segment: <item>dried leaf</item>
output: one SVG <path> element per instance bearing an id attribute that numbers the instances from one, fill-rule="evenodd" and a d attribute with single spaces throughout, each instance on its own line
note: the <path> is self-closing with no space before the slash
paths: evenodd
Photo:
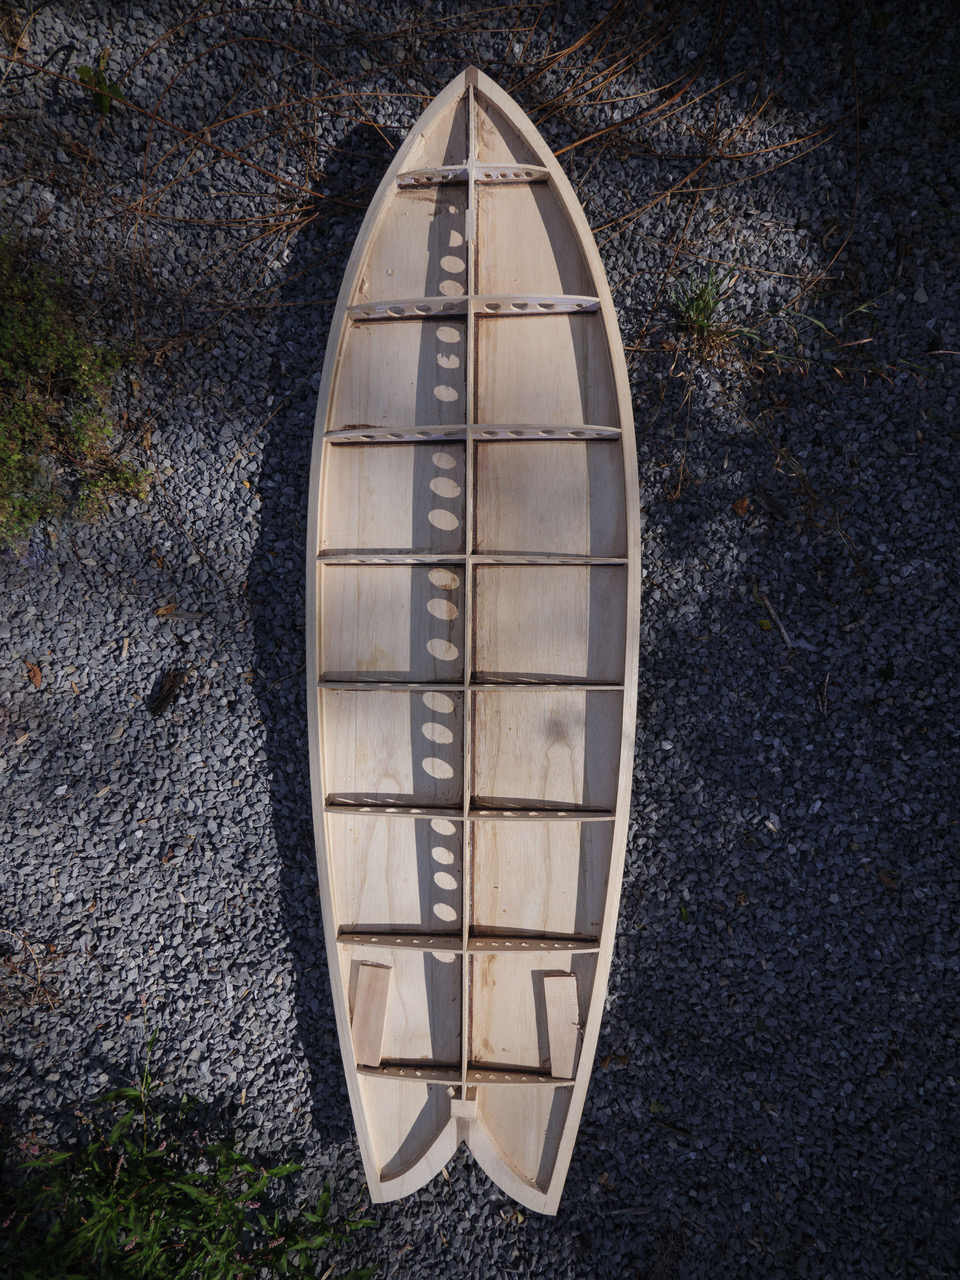
<path id="1" fill-rule="evenodd" d="M 174 604 L 167 604 L 162 606 L 161 606 L 155 610 L 155 616 L 160 617 L 165 617 L 175 612 L 178 607 Z"/>
<path id="2" fill-rule="evenodd" d="M 649 1104 L 650 1113 L 655 1115 L 663 1113 L 666 1109 L 666 1105 L 658 1101 L 651 1100 Z"/>
<path id="3" fill-rule="evenodd" d="M 733 509 L 738 516 L 743 516 L 747 514 L 750 506 L 749 497 L 743 497 L 733 503 Z"/>
<path id="4" fill-rule="evenodd" d="M 900 886 L 895 874 L 891 869 L 878 869 L 876 874 L 881 883 L 889 890 L 893 891 L 897 890 Z"/>
<path id="5" fill-rule="evenodd" d="M 129 651 L 130 640 L 128 636 L 124 636 L 123 640 L 121 654 L 121 659 L 126 659 Z"/>
<path id="6" fill-rule="evenodd" d="M 768 619 L 764 618 L 758 620 L 758 624 L 760 628 L 766 631 L 770 631 L 772 628 L 772 622 Z"/>
<path id="7" fill-rule="evenodd" d="M 26 664 L 28 677 L 35 688 L 39 689 L 42 681 L 42 672 L 40 668 L 27 660 Z"/>

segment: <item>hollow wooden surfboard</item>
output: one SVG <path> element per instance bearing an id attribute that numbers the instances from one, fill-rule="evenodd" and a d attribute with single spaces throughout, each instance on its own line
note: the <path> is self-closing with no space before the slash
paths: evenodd
<path id="1" fill-rule="evenodd" d="M 595 1053 L 615 932 L 627 830 L 634 744 L 639 608 L 638 489 L 629 384 L 612 299 L 586 218 L 559 164 L 517 104 L 477 69 L 467 69 L 434 100 L 398 151 L 363 222 L 334 315 L 320 391 L 311 475 L 307 600 L 307 659 L 312 789 L 320 884 L 332 988 L 350 1098 L 372 1199 L 379 1202 L 407 1196 L 437 1174 L 464 1141 L 492 1180 L 525 1207 L 556 1213 L 575 1141 Z"/>

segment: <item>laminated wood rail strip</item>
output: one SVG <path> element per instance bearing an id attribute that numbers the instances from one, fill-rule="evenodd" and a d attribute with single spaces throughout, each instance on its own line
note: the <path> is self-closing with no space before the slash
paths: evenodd
<path id="1" fill-rule="evenodd" d="M 417 123 L 382 180 L 349 262 L 331 332 L 320 391 L 311 477 L 307 597 L 307 663 L 312 788 L 318 863 L 333 994 L 349 1092 L 371 1195 L 376 1202 L 403 1197 L 434 1177 L 464 1141 L 491 1178 L 526 1207 L 556 1213 L 576 1137 L 597 1042 L 616 924 L 632 778 L 639 606 L 638 494 L 629 387 L 613 302 L 586 219 L 560 167 L 526 116 L 493 82 L 472 68 L 452 81 Z"/>

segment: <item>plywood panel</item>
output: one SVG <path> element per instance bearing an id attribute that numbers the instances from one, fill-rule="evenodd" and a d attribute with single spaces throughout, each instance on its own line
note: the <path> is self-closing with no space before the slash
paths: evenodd
<path id="1" fill-rule="evenodd" d="M 462 694 L 322 690 L 321 694 L 321 736 L 327 797 L 330 801 L 446 807 L 457 805 L 462 801 Z"/>
<path id="2" fill-rule="evenodd" d="M 612 826 L 606 823 L 522 822 L 485 821 L 475 824 L 472 867 L 473 932 L 543 935 L 567 933 L 583 937 L 598 937 L 602 923 L 612 840 Z"/>
<path id="3" fill-rule="evenodd" d="M 399 191 L 389 217 L 383 220 L 380 233 L 371 243 L 351 300 L 351 304 L 437 296 L 460 297 L 466 292 L 466 252 L 464 236 L 466 188 L 449 186 L 442 189 L 407 189 Z"/>
<path id="4" fill-rule="evenodd" d="M 621 695 L 611 692 L 504 690 L 476 691 L 473 734 L 474 792 L 477 803 L 494 807 L 578 806 L 606 809 L 616 803 L 621 723 Z"/>
<path id="5" fill-rule="evenodd" d="M 415 124 L 411 139 L 412 144 L 409 160 L 403 165 L 404 169 L 435 167 L 464 164 L 468 155 L 467 134 L 467 100 L 462 97 L 425 131 Z"/>
<path id="6" fill-rule="evenodd" d="M 472 1063 L 495 1067 L 549 1071 L 550 1056 L 544 978 L 547 973 L 577 974 L 579 1007 L 586 1013 L 597 959 L 592 955 L 569 956 L 557 953 L 549 955 L 475 955 L 468 958 L 472 968 L 472 990 L 469 1057 Z"/>
<path id="7" fill-rule="evenodd" d="M 460 1020 L 458 1012 L 461 990 L 460 957 L 456 955 L 387 948 L 343 946 L 339 948 L 343 981 L 347 990 L 351 1020 L 355 1013 L 358 985 L 362 967 L 373 964 L 393 969 L 393 982 L 386 1008 L 382 1042 L 382 1059 L 386 1061 L 458 1064 L 460 1055 Z"/>
<path id="8" fill-rule="evenodd" d="M 476 550 L 485 552 L 540 553 L 606 557 L 626 554 L 622 450 L 619 441 L 585 441 L 515 442 L 479 443 L 476 447 Z"/>
<path id="9" fill-rule="evenodd" d="M 333 429 L 368 426 L 406 427 L 437 424 L 446 426 L 466 423 L 464 324 L 449 318 L 438 320 L 385 320 L 352 323 L 347 330 L 333 394 L 333 403 L 327 427 Z"/>
<path id="10" fill-rule="evenodd" d="M 523 1179 L 546 1190 L 553 1173 L 558 1149 L 570 1106 L 571 1089 L 553 1089 L 516 1086 L 508 1089 L 484 1088 L 478 1089 L 478 1110 L 485 1126 L 507 1164 Z"/>
<path id="11" fill-rule="evenodd" d="M 366 1112 L 370 1119 L 370 1129 L 376 1166 L 384 1179 L 400 1174 L 427 1151 L 439 1135 L 449 1118 L 449 1100 L 445 1087 L 364 1075 L 360 1077 L 359 1088 Z"/>
<path id="12" fill-rule="evenodd" d="M 460 930 L 462 889 L 462 825 L 443 818 L 421 819 L 353 814 L 328 814 L 326 818 L 334 895 L 339 930 L 373 931 L 387 929 L 451 931 Z"/>
<path id="13" fill-rule="evenodd" d="M 477 422 L 495 423 L 620 426 L 617 399 L 604 326 L 599 313 L 484 318 L 476 320 L 478 384 Z"/>
<path id="14" fill-rule="evenodd" d="M 625 631 L 625 570 L 612 566 L 477 566 L 474 613 L 475 637 L 473 663 L 477 680 L 533 678 L 600 683 L 620 683 L 623 678 Z"/>
<path id="15" fill-rule="evenodd" d="M 596 287 L 586 264 L 579 239 L 559 198 L 552 188 L 544 183 L 478 187 L 478 291 L 482 294 L 567 294 L 594 295 Z"/>
<path id="16" fill-rule="evenodd" d="M 450 586 L 460 576 L 445 568 L 401 564 L 384 566 L 362 565 L 322 566 L 320 590 L 321 630 L 320 674 L 323 679 L 347 680 L 366 677 L 428 682 L 462 680 L 464 665 L 462 585 Z M 434 579 L 446 585 L 435 586 Z"/>
<path id="17" fill-rule="evenodd" d="M 328 445 L 324 471 L 323 505 L 319 551 L 386 551 L 451 554 L 464 550 L 464 494 L 465 450 L 462 444 L 446 441 L 439 445 L 421 444 Z"/>
<path id="18" fill-rule="evenodd" d="M 534 151 L 522 138 L 519 133 L 496 108 L 481 98 L 477 99 L 477 158 L 484 164 L 501 163 L 536 164 L 540 162 Z"/>

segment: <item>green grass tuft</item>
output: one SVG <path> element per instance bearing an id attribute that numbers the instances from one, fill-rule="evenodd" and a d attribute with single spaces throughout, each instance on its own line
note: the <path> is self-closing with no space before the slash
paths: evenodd
<path id="1" fill-rule="evenodd" d="M 315 1277 L 318 1255 L 337 1248 L 353 1230 L 374 1225 L 370 1220 L 351 1218 L 340 1224 L 329 1222 L 330 1194 L 326 1188 L 314 1207 L 288 1219 L 270 1204 L 271 1184 L 282 1182 L 302 1167 L 290 1162 L 267 1169 L 234 1148 L 232 1141 L 203 1142 L 187 1121 L 192 1102 L 184 1098 L 178 1111 L 159 1105 L 165 1087 L 151 1072 L 150 1057 L 157 1035 L 150 1040 L 141 1076 L 133 1085 L 108 1092 L 95 1103 L 92 1117 L 81 1117 L 91 1133 L 66 1149 L 47 1151 L 13 1169 L 6 1168 L 0 1187 L 0 1273 L 29 1280 L 253 1280 L 262 1276 Z M 369 1280 L 376 1269 L 367 1268 L 344 1275 L 341 1280 Z"/>
<path id="2" fill-rule="evenodd" d="M 0 239 L 0 546 L 12 547 L 23 541 L 37 524 L 57 519 L 70 510 L 83 517 L 95 516 L 110 495 L 144 496 L 149 476 L 117 455 L 109 445 L 114 430 L 108 409 L 113 378 L 123 362 L 120 351 L 94 342 L 62 282 L 47 268 L 27 260 L 15 240 Z"/>

